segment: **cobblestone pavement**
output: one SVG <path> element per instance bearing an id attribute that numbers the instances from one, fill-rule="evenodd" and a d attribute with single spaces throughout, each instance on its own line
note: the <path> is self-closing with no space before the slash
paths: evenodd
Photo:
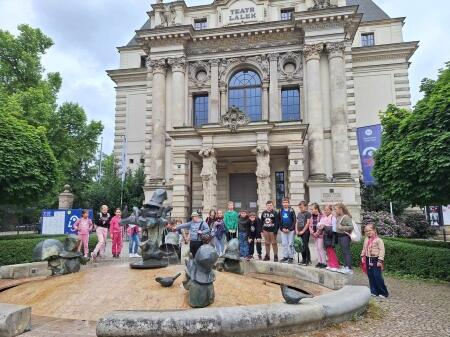
<path id="1" fill-rule="evenodd" d="M 389 300 L 375 299 L 384 317 L 375 319 L 369 315 L 356 321 L 348 322 L 310 333 L 296 334 L 287 337 L 450 337 L 450 284 L 438 284 L 409 280 L 400 279 L 392 277 L 384 277 L 390 294 Z M 368 285 L 367 277 L 362 273 L 356 272 L 352 283 L 356 285 Z"/>

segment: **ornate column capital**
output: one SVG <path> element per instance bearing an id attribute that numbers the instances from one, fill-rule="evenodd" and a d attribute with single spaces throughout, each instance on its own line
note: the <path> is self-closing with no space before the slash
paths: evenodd
<path id="1" fill-rule="evenodd" d="M 346 46 L 346 45 L 345 41 L 341 41 L 339 42 L 330 42 L 326 44 L 326 49 L 328 52 L 328 58 L 331 59 L 336 57 L 340 57 L 342 58 L 344 57 L 344 53 Z"/>
<path id="2" fill-rule="evenodd" d="M 308 45 L 304 45 L 303 50 L 304 55 L 307 62 L 308 61 L 314 59 L 320 60 L 320 54 L 323 50 L 324 48 L 324 44 L 322 43 L 317 43 L 319 44 Z"/>
<path id="3" fill-rule="evenodd" d="M 219 60 L 221 59 L 211 59 L 213 60 L 209 60 L 209 62 L 210 66 L 214 66 L 218 67 L 221 61 Z"/>
<path id="4" fill-rule="evenodd" d="M 269 61 L 278 61 L 279 55 L 278 53 L 270 53 L 272 54 L 268 54 Z"/>
<path id="5" fill-rule="evenodd" d="M 262 86 L 263 90 L 267 91 L 269 88 L 269 81 L 263 81 Z"/>
<path id="6" fill-rule="evenodd" d="M 168 64 L 172 67 L 172 71 L 175 72 L 185 72 L 186 66 L 186 58 L 184 57 L 181 57 L 177 58 L 168 58 Z"/>
<path id="7" fill-rule="evenodd" d="M 154 74 L 159 73 L 165 75 L 166 73 L 167 66 L 166 61 L 166 59 L 156 59 L 158 60 L 151 59 L 148 56 L 146 63 L 147 66 Z"/>

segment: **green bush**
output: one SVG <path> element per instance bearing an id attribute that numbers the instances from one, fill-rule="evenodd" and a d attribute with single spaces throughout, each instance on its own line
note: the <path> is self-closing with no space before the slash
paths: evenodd
<path id="1" fill-rule="evenodd" d="M 385 259 L 385 265 L 386 271 L 394 272 L 400 275 L 413 276 L 428 279 L 438 279 L 444 281 L 450 281 L 450 255 L 448 251 L 448 247 L 443 248 L 440 246 L 433 246 L 434 242 L 428 246 L 425 245 L 425 241 L 416 240 L 400 239 L 384 238 L 386 252 Z M 362 250 L 363 241 L 351 244 L 351 249 L 353 261 L 353 266 L 359 267 L 361 259 L 360 254 Z M 342 252 L 339 246 L 337 249 L 338 256 L 342 262 Z"/>
<path id="2" fill-rule="evenodd" d="M 63 241 L 66 236 L 65 235 L 51 236 L 27 235 L 22 235 L 17 238 L 10 238 L 8 239 L 2 238 L 0 245 L 0 265 L 6 265 L 33 262 L 32 255 L 33 249 L 39 242 L 49 238 L 55 239 Z M 91 235 L 89 241 L 89 250 L 92 251 L 97 243 L 97 235 Z"/>
<path id="3" fill-rule="evenodd" d="M 450 249 L 450 242 L 436 241 L 427 240 L 415 239 L 394 238 L 390 238 L 386 239 L 385 237 L 384 241 L 385 240 L 410 243 L 415 245 L 427 247 L 438 248 L 443 248 Z"/>

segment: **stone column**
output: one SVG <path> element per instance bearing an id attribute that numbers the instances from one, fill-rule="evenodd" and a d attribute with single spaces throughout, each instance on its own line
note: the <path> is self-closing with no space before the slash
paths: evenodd
<path id="1" fill-rule="evenodd" d="M 214 148 L 210 147 L 204 147 L 199 153 L 203 160 L 203 166 L 200 174 L 202 178 L 203 192 L 203 213 L 206 214 L 212 209 L 217 209 L 217 160 Z"/>
<path id="2" fill-rule="evenodd" d="M 263 110 L 262 119 L 265 120 L 269 120 L 269 96 L 268 92 L 269 88 L 269 83 L 265 82 L 263 82 L 262 87 L 262 106 Z"/>
<path id="3" fill-rule="evenodd" d="M 150 184 L 162 184 L 165 178 L 165 154 L 166 132 L 166 117 L 165 113 L 166 107 L 166 64 L 165 59 L 160 59 L 158 60 L 151 60 L 149 65 L 152 69 L 153 75 L 153 83 L 152 118 L 152 129 L 151 152 Z"/>
<path id="4" fill-rule="evenodd" d="M 252 152 L 256 155 L 257 166 L 256 171 L 257 180 L 258 210 L 259 213 L 266 209 L 266 201 L 271 200 L 270 171 L 270 150 L 268 144 L 261 144 L 256 147 Z"/>
<path id="5" fill-rule="evenodd" d="M 64 191 L 59 194 L 59 203 L 58 208 L 61 209 L 71 209 L 73 205 L 74 195 L 75 194 L 71 193 L 71 189 L 70 185 L 64 185 Z"/>
<path id="6" fill-rule="evenodd" d="M 332 141 L 333 163 L 333 180 L 351 180 L 350 165 L 350 155 L 348 135 L 347 120 L 346 89 L 345 66 L 344 58 L 345 42 L 336 42 L 334 43 L 327 43 L 328 58 L 329 62 L 331 109 L 331 131 Z"/>
<path id="7" fill-rule="evenodd" d="M 303 145 L 299 144 L 293 144 L 288 146 L 288 160 L 289 164 L 288 171 L 288 186 L 290 202 L 291 205 L 296 206 L 298 205 L 300 201 L 305 200 L 305 192 L 304 169 L 304 150 Z"/>
<path id="8" fill-rule="evenodd" d="M 220 107 L 221 105 L 220 112 L 220 116 L 225 115 L 227 108 L 228 105 L 226 91 L 226 85 L 222 85 L 221 87 L 220 85 Z"/>
<path id="9" fill-rule="evenodd" d="M 210 114 L 209 123 L 218 123 L 220 118 L 219 87 L 219 60 L 215 59 L 210 61 L 211 69 L 211 87 L 210 92 L 211 90 L 210 97 Z"/>
<path id="10" fill-rule="evenodd" d="M 310 169 L 309 179 L 314 180 L 325 181 L 326 179 L 324 159 L 324 135 L 322 109 L 322 99 L 320 71 L 320 55 L 323 49 L 323 44 L 310 45 L 304 45 L 304 54 L 306 62 L 306 71 L 307 79 L 306 83 L 307 89 L 307 104 L 309 129 L 308 133 L 309 147 Z"/>
<path id="11" fill-rule="evenodd" d="M 186 152 L 179 151 L 175 150 L 173 153 L 173 193 L 172 204 L 173 208 L 172 215 L 173 218 L 179 218 L 183 220 L 183 221 L 187 220 L 190 202 L 189 201 L 189 161 Z"/>
<path id="12" fill-rule="evenodd" d="M 269 65 L 270 72 L 269 95 L 269 121 L 279 121 L 280 119 L 279 97 L 278 74 L 278 59 L 279 55 L 275 53 L 273 54 L 269 54 L 270 67 Z"/>
<path id="13" fill-rule="evenodd" d="M 178 58 L 169 58 L 168 63 L 172 69 L 172 101 L 173 106 L 172 127 L 179 127 L 184 126 L 185 116 L 186 112 L 185 105 L 186 90 L 185 85 L 185 77 L 186 61 L 185 57 L 180 57 Z"/>

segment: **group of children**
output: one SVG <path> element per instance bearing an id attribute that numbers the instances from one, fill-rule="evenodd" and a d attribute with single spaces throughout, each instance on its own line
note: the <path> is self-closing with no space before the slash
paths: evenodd
<path id="1" fill-rule="evenodd" d="M 108 212 L 108 205 L 102 205 L 100 212 L 94 223 L 89 217 L 88 210 L 82 210 L 82 216 L 73 224 L 73 230 L 76 231 L 80 239 L 80 243 L 78 250 L 84 249 L 84 257 L 89 257 L 89 234 L 95 229 L 98 240 L 97 244 L 90 256 L 94 260 L 105 257 L 107 235 L 109 230 L 112 243 L 112 252 L 113 258 L 119 258 L 122 251 L 123 243 L 123 229 L 120 224 L 121 216 L 121 210 L 117 208 L 113 217 Z M 141 257 L 137 253 L 139 245 L 139 227 L 135 225 L 128 225 L 126 230 L 130 241 L 129 248 L 129 257 Z"/>

